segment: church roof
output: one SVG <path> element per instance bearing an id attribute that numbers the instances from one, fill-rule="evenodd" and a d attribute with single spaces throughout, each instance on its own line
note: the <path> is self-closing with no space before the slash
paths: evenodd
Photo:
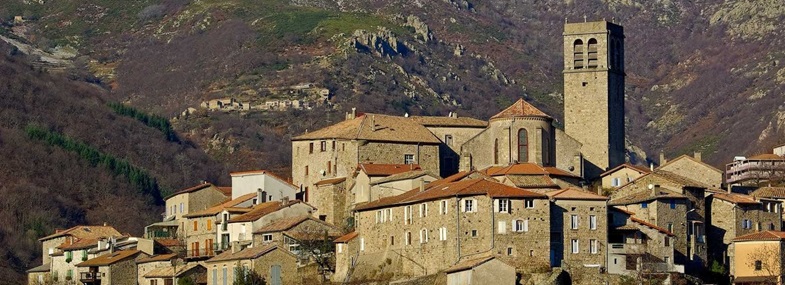
<path id="1" fill-rule="evenodd" d="M 531 104 L 527 102 L 522 99 L 520 99 L 513 104 L 499 113 L 495 115 L 490 118 L 491 120 L 496 119 L 504 118 L 521 117 L 540 117 L 551 118 L 551 117 Z"/>
<path id="2" fill-rule="evenodd" d="M 292 138 L 293 141 L 305 140 L 332 139 L 359 140 L 392 142 L 437 144 L 441 142 L 427 128 L 411 119 L 403 117 L 367 113 L 353 119 L 342 121 L 327 127 Z"/>

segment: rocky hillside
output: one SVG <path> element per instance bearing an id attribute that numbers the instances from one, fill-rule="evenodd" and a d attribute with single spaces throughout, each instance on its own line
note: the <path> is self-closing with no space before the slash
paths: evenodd
<path id="1" fill-rule="evenodd" d="M 663 151 L 670 156 L 702 150 L 705 160 L 719 167 L 736 155 L 760 152 L 785 141 L 785 56 L 782 33 L 785 9 L 779 0 L 738 1 L 728 0 L 589 1 L 355 0 L 156 0 L 130 1 L 106 0 L 0 0 L 1 40 L 16 45 L 7 54 L 30 54 L 32 70 L 18 73 L 30 78 L 45 77 L 43 84 L 13 91 L 19 94 L 37 94 L 34 90 L 71 96 L 77 107 L 44 98 L 8 97 L 0 112 L 14 115 L 3 132 L 5 146 L 37 148 L 25 160 L 48 154 L 45 165 L 54 166 L 77 159 L 67 152 L 29 141 L 25 129 L 30 122 L 72 137 L 113 156 L 128 160 L 156 177 L 162 188 L 180 188 L 196 179 L 219 180 L 228 170 L 266 168 L 284 175 L 288 174 L 291 136 L 341 120 L 345 111 L 356 106 L 360 111 L 434 115 L 457 111 L 460 115 L 487 118 L 522 96 L 559 119 L 562 101 L 562 26 L 565 21 L 609 19 L 625 26 L 627 65 L 627 132 L 630 143 L 651 154 Z M 147 152 L 139 144 L 157 131 L 128 117 L 113 115 L 109 102 L 119 102 L 143 112 L 168 117 L 180 141 L 175 142 L 159 137 L 141 144 L 162 146 Z M 82 213 L 79 219 L 66 216 L 30 234 L 28 240 L 56 225 L 98 220 Z M 81 118 L 82 110 L 97 110 L 98 122 L 47 118 L 48 107 L 59 116 Z M 63 184 L 70 191 L 88 190 L 72 178 Z M 14 273 L 32 259 L 15 254 Z M 134 141 L 120 145 L 114 133 L 129 135 Z M 62 84 L 81 87 L 72 92 L 54 92 Z M 43 112 L 38 115 L 6 111 L 13 108 Z M 89 126 L 101 132 L 68 130 L 77 126 Z M 118 181 L 125 186 L 111 187 L 133 191 L 136 184 Z M 147 193 L 132 199 L 154 199 Z M 51 191 L 47 183 L 36 191 Z"/>

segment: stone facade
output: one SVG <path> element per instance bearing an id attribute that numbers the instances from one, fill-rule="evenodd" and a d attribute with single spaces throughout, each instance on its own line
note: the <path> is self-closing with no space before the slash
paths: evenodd
<path id="1" fill-rule="evenodd" d="M 650 172 L 649 170 L 627 164 L 624 164 L 614 169 L 610 170 L 602 175 L 601 176 L 601 180 L 600 187 L 604 189 L 614 189 L 634 180 L 643 175 Z"/>
<path id="2" fill-rule="evenodd" d="M 346 218 L 351 216 L 348 205 L 350 205 L 354 202 L 351 195 L 350 196 L 346 189 L 346 179 L 335 183 L 317 183 L 316 188 L 311 192 L 310 199 L 313 204 L 320 205 L 321 208 L 314 211 L 318 218 L 332 224 L 342 226 L 347 224 Z"/>
<path id="3" fill-rule="evenodd" d="M 597 178 L 600 173 L 625 162 L 624 99 L 625 76 L 624 65 L 624 36 L 622 27 L 605 21 L 580 23 L 566 23 L 564 29 L 564 120 L 566 133 L 583 144 L 581 150 L 587 162 L 584 171 L 586 178 Z"/>
<path id="4" fill-rule="evenodd" d="M 219 260 L 208 260 L 204 263 L 207 270 L 207 280 L 208 284 L 232 284 L 235 279 L 235 271 L 238 268 L 243 268 L 254 271 L 264 278 L 270 284 L 302 284 L 302 280 L 297 273 L 297 260 L 295 256 L 279 248 L 275 248 L 263 253 L 246 256 L 242 252 L 232 253 L 235 257 L 229 257 Z M 273 267 L 280 268 L 280 280 L 272 280 L 272 274 Z M 252 250 L 250 247 L 242 251 L 248 251 Z M 222 257 L 218 256 L 216 259 Z"/>
<path id="5" fill-rule="evenodd" d="M 202 216 L 189 218 L 185 221 L 183 231 L 185 235 L 186 252 L 186 256 L 192 258 L 208 257 L 214 255 L 217 228 L 215 216 Z"/>
<path id="6" fill-rule="evenodd" d="M 608 273 L 615 274 L 635 275 L 639 272 L 649 271 L 654 272 L 683 272 L 683 266 L 674 266 L 674 248 L 675 236 L 665 229 L 642 220 L 637 219 L 634 213 L 612 207 L 609 213 L 608 268 Z"/>
<path id="7" fill-rule="evenodd" d="M 720 188 L 723 181 L 723 172 L 720 170 L 702 162 L 700 153 L 696 153 L 694 157 L 683 155 L 660 166 L 657 170 L 662 170 L 686 177 L 704 184 L 709 187 L 716 188 Z"/>
<path id="8" fill-rule="evenodd" d="M 551 205 L 551 234 L 552 266 L 567 268 L 596 267 L 599 274 L 599 267 L 605 267 L 605 253 L 607 249 L 607 237 L 608 233 L 607 220 L 607 201 L 601 200 L 586 200 L 556 199 Z M 577 224 L 573 223 L 577 219 Z"/>
<path id="9" fill-rule="evenodd" d="M 470 154 L 470 168 L 475 169 L 482 169 L 492 166 L 506 165 L 516 162 L 523 163 L 527 162 L 545 166 L 555 166 L 555 133 L 552 126 L 552 121 L 551 117 L 535 116 L 515 117 L 504 117 L 491 120 L 487 129 L 465 143 L 461 148 L 461 152 Z M 462 171 L 472 170 L 463 167 Z"/>

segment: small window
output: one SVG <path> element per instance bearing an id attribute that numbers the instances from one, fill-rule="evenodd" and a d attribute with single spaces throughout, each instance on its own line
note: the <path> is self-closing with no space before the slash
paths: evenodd
<path id="1" fill-rule="evenodd" d="M 193 221 L 193 231 L 197 231 L 198 229 L 198 221 Z"/>
<path id="2" fill-rule="evenodd" d="M 404 157 L 404 164 L 413 164 L 415 163 L 414 156 L 413 154 L 405 154 Z"/>
<path id="3" fill-rule="evenodd" d="M 641 204 L 641 208 L 648 208 L 648 202 L 642 202 Z"/>
<path id="4" fill-rule="evenodd" d="M 589 225 L 591 230 L 596 230 L 597 228 L 597 219 L 595 215 L 590 215 Z"/>
<path id="5" fill-rule="evenodd" d="M 669 236 L 665 236 L 664 241 L 664 245 L 666 246 L 670 246 L 670 238 Z"/>
<path id="6" fill-rule="evenodd" d="M 441 229 L 440 227 L 440 241 L 446 241 L 447 239 L 447 229 L 446 227 L 442 227 Z"/>
<path id="7" fill-rule="evenodd" d="M 448 206 L 447 200 L 443 200 L 441 201 L 440 202 L 440 214 L 444 215 L 447 214 Z"/>
<path id="8" fill-rule="evenodd" d="M 207 231 L 212 231 L 212 221 L 211 219 L 207 219 L 206 227 Z"/>
<path id="9" fill-rule="evenodd" d="M 420 243 L 427 243 L 428 241 L 428 230 L 423 228 L 420 232 Z"/>
<path id="10" fill-rule="evenodd" d="M 673 223 L 668 223 L 667 226 L 667 230 L 672 233 L 673 233 Z"/>
<path id="11" fill-rule="evenodd" d="M 263 237 L 263 242 L 270 242 L 274 239 L 273 238 L 272 234 L 265 234 L 261 237 Z"/>
<path id="12" fill-rule="evenodd" d="M 323 152 L 327 150 L 327 142 L 325 141 L 321 141 L 320 144 L 320 150 Z"/>
<path id="13" fill-rule="evenodd" d="M 528 133 L 526 129 L 521 128 L 518 132 L 518 162 L 523 163 L 527 162 L 529 161 L 528 154 Z"/>
<path id="14" fill-rule="evenodd" d="M 514 220 L 513 223 L 514 231 L 517 232 L 528 232 L 528 220 Z"/>
<path id="15" fill-rule="evenodd" d="M 181 202 L 180 205 L 180 210 L 179 208 L 180 213 L 184 213 L 184 203 Z"/>
<path id="16" fill-rule="evenodd" d="M 477 230 L 473 230 L 475 229 L 471 230 L 471 237 L 477 237 L 478 233 Z"/>
<path id="17" fill-rule="evenodd" d="M 758 271 L 762 270 L 762 261 L 760 260 L 756 260 L 754 263 L 755 270 Z"/>
<path id="18" fill-rule="evenodd" d="M 342 253 L 343 251 L 343 245 L 342 243 L 338 243 L 337 245 L 336 243 L 336 252 L 338 253 Z"/>
<path id="19" fill-rule="evenodd" d="M 332 172 L 332 162 L 330 161 L 327 162 L 327 167 L 326 172 L 329 174 L 333 173 Z"/>
<path id="20" fill-rule="evenodd" d="M 502 213 L 509 213 L 510 211 L 510 200 L 508 199 L 497 199 L 497 212 Z"/>
<path id="21" fill-rule="evenodd" d="M 512 256 L 513 254 L 513 249 L 512 247 L 508 247 L 507 250 L 507 254 L 508 256 Z"/>
<path id="22" fill-rule="evenodd" d="M 620 186 L 621 179 L 619 178 L 612 178 L 611 185 L 611 186 L 616 187 Z"/>
<path id="23" fill-rule="evenodd" d="M 572 239 L 571 242 L 571 253 L 575 254 L 579 253 L 579 243 L 577 239 Z"/>
<path id="24" fill-rule="evenodd" d="M 390 236 L 390 245 L 395 245 L 395 243 L 394 236 Z"/>
<path id="25" fill-rule="evenodd" d="M 412 241 L 411 232 L 407 231 L 405 234 L 405 244 L 407 245 L 411 245 Z"/>
<path id="26" fill-rule="evenodd" d="M 419 208 L 420 212 L 419 211 L 420 217 L 427 217 L 428 213 L 428 208 L 426 203 L 422 203 Z"/>
<path id="27" fill-rule="evenodd" d="M 525 208 L 534 208 L 534 200 L 532 199 L 524 199 Z"/>
<path id="28" fill-rule="evenodd" d="M 670 202 L 670 209 L 676 209 L 676 200 L 674 199 L 670 199 L 669 204 Z"/>
<path id="29" fill-rule="evenodd" d="M 446 136 L 445 134 L 445 139 L 444 141 L 446 145 L 451 146 L 453 142 L 453 136 L 451 134 L 447 134 Z"/>
<path id="30" fill-rule="evenodd" d="M 336 149 L 336 141 L 332 141 L 332 150 L 335 151 Z"/>
<path id="31" fill-rule="evenodd" d="M 304 168 L 304 175 L 309 175 L 309 166 L 306 165 Z"/>
<path id="32" fill-rule="evenodd" d="M 310 144 L 309 142 L 309 154 L 313 154 L 314 149 L 314 145 L 312 141 Z"/>
<path id="33" fill-rule="evenodd" d="M 598 253 L 598 249 L 597 240 L 595 239 L 590 239 L 589 244 L 591 254 L 596 254 Z"/>
<path id="34" fill-rule="evenodd" d="M 578 215 L 571 215 L 571 229 L 576 230 L 578 229 L 579 223 L 579 219 Z"/>
<path id="35" fill-rule="evenodd" d="M 474 204 L 474 200 L 470 199 L 466 199 L 468 200 L 463 200 L 464 206 L 464 212 L 473 212 L 476 210 Z"/>
<path id="36" fill-rule="evenodd" d="M 364 240 L 365 239 L 361 237 L 360 240 L 360 251 L 364 251 L 365 247 Z"/>
<path id="37" fill-rule="evenodd" d="M 506 232 L 506 222 L 504 221 L 499 221 L 498 224 L 498 228 L 497 230 L 499 234 L 505 234 Z"/>

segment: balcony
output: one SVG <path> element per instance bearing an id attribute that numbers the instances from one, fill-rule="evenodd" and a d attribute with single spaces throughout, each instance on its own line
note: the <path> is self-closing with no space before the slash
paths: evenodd
<path id="1" fill-rule="evenodd" d="M 82 283 L 89 284 L 99 284 L 101 283 L 101 279 L 103 274 L 100 272 L 84 272 L 80 273 L 80 280 Z"/>
<path id="2" fill-rule="evenodd" d="M 157 231 L 148 231 L 147 236 L 147 238 L 152 239 L 177 239 L 177 235 L 175 231 L 155 230 Z"/>
<path id="3" fill-rule="evenodd" d="M 212 247 L 217 243 L 213 243 L 208 246 L 205 247 L 195 248 L 190 247 L 187 249 L 185 258 L 188 259 L 194 259 L 209 258 L 215 256 L 216 248 Z"/>

